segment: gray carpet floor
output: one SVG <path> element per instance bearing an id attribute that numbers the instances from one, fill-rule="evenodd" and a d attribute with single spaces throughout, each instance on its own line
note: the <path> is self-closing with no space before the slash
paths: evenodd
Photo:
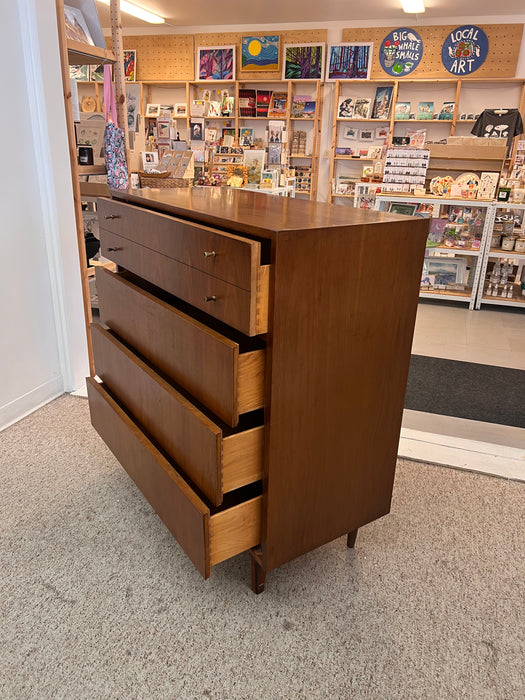
<path id="1" fill-rule="evenodd" d="M 523 699 L 525 678 L 525 484 L 408 461 L 399 461 L 391 514 L 360 530 L 355 551 L 347 550 L 344 537 L 268 574 L 265 593 L 253 596 L 249 583 L 249 558 L 246 553 L 216 567 L 205 583 L 90 425 L 86 399 L 63 396 L 0 434 L 1 528 L 0 557 L 0 698 L 69 699 L 287 698 L 460 699 Z"/>

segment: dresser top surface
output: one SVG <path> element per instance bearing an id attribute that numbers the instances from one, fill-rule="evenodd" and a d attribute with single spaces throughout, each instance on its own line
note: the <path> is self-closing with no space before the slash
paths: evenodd
<path id="1" fill-rule="evenodd" d="M 231 188 L 193 187 L 194 188 L 154 189 L 137 189 L 123 192 L 112 190 L 111 194 L 116 199 L 208 224 L 269 238 L 280 232 L 288 232 L 357 226 L 365 224 L 381 224 L 407 219 L 414 225 L 418 220 L 410 217 L 324 203 L 270 195 L 243 190 L 236 190 Z"/>

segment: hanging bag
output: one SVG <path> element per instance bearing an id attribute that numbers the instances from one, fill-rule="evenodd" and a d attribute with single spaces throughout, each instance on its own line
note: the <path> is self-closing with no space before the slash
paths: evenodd
<path id="1" fill-rule="evenodd" d="M 129 184 L 127 164 L 125 154 L 125 135 L 123 130 L 118 127 L 117 113 L 111 75 L 111 66 L 107 64 L 104 67 L 104 104 L 106 124 L 104 138 L 104 147 L 105 161 L 107 173 L 107 183 L 109 188 L 123 190 L 128 189 Z"/>

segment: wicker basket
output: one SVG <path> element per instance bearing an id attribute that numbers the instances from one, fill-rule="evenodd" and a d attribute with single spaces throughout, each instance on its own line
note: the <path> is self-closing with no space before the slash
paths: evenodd
<path id="1" fill-rule="evenodd" d="M 177 178 L 169 177 L 169 173 L 146 173 L 139 170 L 139 180 L 141 188 L 147 187 L 154 188 L 185 188 L 193 186 L 193 180 L 190 178 Z"/>

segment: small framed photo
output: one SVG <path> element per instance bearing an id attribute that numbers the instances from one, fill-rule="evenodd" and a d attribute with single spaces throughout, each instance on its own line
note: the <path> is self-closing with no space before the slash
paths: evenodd
<path id="1" fill-rule="evenodd" d="M 358 131 L 355 127 L 351 126 L 345 126 L 343 130 L 343 138 L 349 140 L 357 140 L 358 136 Z"/>
<path id="2" fill-rule="evenodd" d="M 280 49 L 280 35 L 262 35 L 256 36 L 248 35 L 241 37 L 241 61 L 240 72 L 259 72 L 278 71 L 280 67 L 279 65 Z"/>
<path id="3" fill-rule="evenodd" d="M 142 157 L 143 171 L 147 172 L 150 170 L 157 169 L 159 162 L 158 151 L 147 151 L 142 153 Z"/>
<path id="4" fill-rule="evenodd" d="M 125 81 L 136 81 L 136 50 L 125 50 L 123 55 L 124 77 Z"/>
<path id="5" fill-rule="evenodd" d="M 157 119 L 157 139 L 167 141 L 170 137 L 170 132 L 171 120 L 167 119 Z"/>
<path id="6" fill-rule="evenodd" d="M 156 104 L 148 103 L 146 107 L 146 112 L 145 116 L 148 117 L 154 118 L 159 117 L 160 113 L 160 104 Z"/>
<path id="7" fill-rule="evenodd" d="M 408 216 L 413 216 L 417 208 L 417 204 L 407 203 L 401 203 L 391 202 L 389 206 L 388 212 Z"/>
<path id="8" fill-rule="evenodd" d="M 284 53 L 283 80 L 321 80 L 323 76 L 325 47 L 324 43 L 311 44 L 305 43 L 303 44 L 284 44 Z"/>
<path id="9" fill-rule="evenodd" d="M 337 44 L 330 44 L 328 50 L 328 56 L 326 74 L 326 81 L 331 81 L 349 79 L 361 79 L 365 80 L 369 79 L 372 61 L 372 55 L 373 43 L 341 43 Z"/>
<path id="10" fill-rule="evenodd" d="M 390 130 L 388 126 L 383 126 L 385 127 L 377 127 L 375 130 L 375 139 L 378 140 L 384 140 L 388 138 L 390 133 Z"/>
<path id="11" fill-rule="evenodd" d="M 196 80 L 234 80 L 235 76 L 235 46 L 208 47 L 197 47 L 197 63 Z"/>
<path id="12" fill-rule="evenodd" d="M 187 115 L 187 104 L 185 103 L 176 103 L 174 106 L 174 116 L 177 117 L 186 117 Z"/>
<path id="13" fill-rule="evenodd" d="M 368 128 L 370 129 L 360 129 L 359 132 L 359 140 L 363 142 L 373 142 L 375 138 L 375 129 Z"/>

